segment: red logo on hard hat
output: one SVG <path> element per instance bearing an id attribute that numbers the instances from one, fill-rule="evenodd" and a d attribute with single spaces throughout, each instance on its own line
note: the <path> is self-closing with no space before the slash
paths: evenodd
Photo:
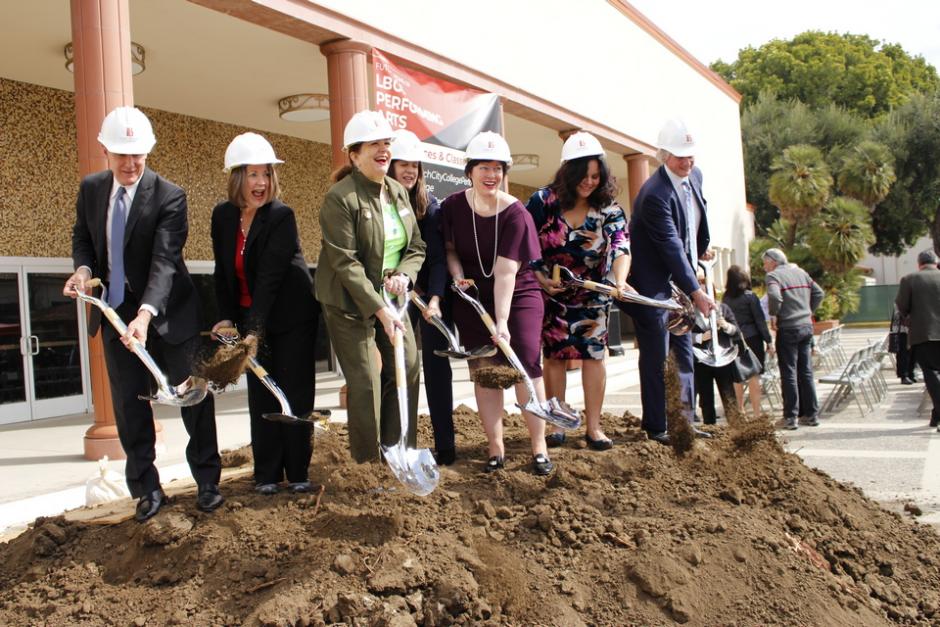
<path id="1" fill-rule="evenodd" d="M 133 129 L 131 127 L 127 127 L 126 130 L 126 137 L 133 137 L 134 135 Z"/>
<path id="2" fill-rule="evenodd" d="M 579 144 L 578 142 L 579 147 L 583 147 L 582 148 L 586 146 L 586 142 L 585 144 L 584 140 L 579 140 Z"/>
<path id="3" fill-rule="evenodd" d="M 693 140 L 691 135 L 689 134 L 687 134 L 685 138 L 686 143 L 693 143 Z"/>
<path id="4" fill-rule="evenodd" d="M 495 145 L 493 141 L 489 141 L 487 146 L 490 150 L 491 149 L 495 148 Z"/>

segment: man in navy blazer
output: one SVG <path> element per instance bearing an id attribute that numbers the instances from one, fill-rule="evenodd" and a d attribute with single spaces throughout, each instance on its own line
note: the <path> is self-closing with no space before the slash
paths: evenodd
<path id="1" fill-rule="evenodd" d="M 66 282 L 63 293 L 74 298 L 77 291 L 85 292 L 87 280 L 99 276 L 108 285 L 108 301 L 129 328 L 123 337 L 109 324 L 101 324 L 101 312 L 93 307 L 88 326 L 90 336 L 101 330 L 118 434 L 126 456 L 125 476 L 132 496 L 139 499 L 135 517 L 140 523 L 155 515 L 166 501 L 155 464 L 155 431 L 152 407 L 138 395 L 149 395 L 152 381 L 149 371 L 129 348 L 132 337 L 146 346 L 174 386 L 190 376 L 193 358 L 199 345 L 199 299 L 181 254 L 188 234 L 187 202 L 182 189 L 146 168 L 146 158 L 156 141 L 148 118 L 135 107 L 118 107 L 105 117 L 98 140 L 104 146 L 109 169 L 86 176 L 80 184 L 72 240 L 74 272 Z M 190 440 L 185 453 L 198 487 L 197 508 L 210 512 L 224 502 L 218 490 L 221 466 L 217 443 L 213 397 L 210 392 L 200 404 L 180 409 Z"/>
<path id="2" fill-rule="evenodd" d="M 698 259 L 711 259 L 705 199 L 702 193 L 702 173 L 694 165 L 695 142 L 682 121 L 670 119 L 659 133 L 657 158 L 663 163 L 642 186 L 633 204 L 629 228 L 632 257 L 634 261 L 628 281 L 641 295 L 657 299 L 671 298 L 671 280 L 690 297 L 700 312 L 706 316 L 716 305 L 697 282 L 694 266 Z M 691 418 L 694 407 L 694 361 L 690 335 L 673 336 L 666 329 L 667 311 L 630 303 L 618 303 L 619 307 L 633 318 L 638 342 L 642 408 L 642 426 L 650 438 L 664 444 L 671 442 L 667 431 L 664 368 L 668 350 L 672 351 L 678 367 L 682 399 Z M 699 437 L 709 437 L 706 433 L 694 430 Z"/>

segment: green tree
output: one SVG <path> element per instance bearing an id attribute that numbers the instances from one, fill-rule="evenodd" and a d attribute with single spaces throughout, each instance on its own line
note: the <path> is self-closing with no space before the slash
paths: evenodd
<path id="1" fill-rule="evenodd" d="M 792 248 L 796 241 L 796 231 L 799 224 L 813 217 L 828 200 L 834 180 L 818 148 L 803 143 L 788 147 L 771 165 L 772 174 L 769 183 L 769 198 L 780 210 L 782 216 L 789 224 L 789 232 L 786 243 L 786 248 Z"/>
<path id="2" fill-rule="evenodd" d="M 880 121 L 873 134 L 874 138 L 888 146 L 895 159 L 894 166 L 897 180 L 886 197 L 877 207 L 872 215 L 877 240 L 871 249 L 875 254 L 898 255 L 930 231 L 933 237 L 935 250 L 940 251 L 940 90 L 931 94 L 915 95 L 905 104 Z"/>
<path id="3" fill-rule="evenodd" d="M 858 200 L 842 196 L 838 196 L 831 199 L 822 210 L 818 212 L 809 225 L 806 236 L 806 242 L 810 251 L 827 273 L 835 275 L 846 275 L 865 255 L 868 247 L 875 242 L 868 208 Z"/>
<path id="4" fill-rule="evenodd" d="M 740 51 L 736 60 L 730 63 L 717 61 L 710 66 L 742 94 L 745 108 L 757 102 L 762 92 L 771 91 L 783 100 L 795 99 L 815 109 L 834 104 L 868 117 L 875 117 L 903 104 L 915 93 L 935 90 L 940 84 L 936 69 L 919 56 L 910 57 L 900 45 L 883 43 L 865 35 L 842 34 L 807 31 L 789 40 L 773 40 L 758 48 L 748 47 Z"/>
<path id="5" fill-rule="evenodd" d="M 871 211 L 887 196 L 896 178 L 894 167 L 894 157 L 885 145 L 867 139 L 852 147 L 840 165 L 837 182 L 839 190 L 844 194 L 860 201 Z M 874 237 L 869 244 L 874 244 Z"/>
<path id="6" fill-rule="evenodd" d="M 758 101 L 743 112 L 741 122 L 744 158 L 746 193 L 747 200 L 754 205 L 756 226 L 759 233 L 764 233 L 779 216 L 779 211 L 769 199 L 768 191 L 771 163 L 788 147 L 795 144 L 813 144 L 823 151 L 830 169 L 837 172 L 843 154 L 869 132 L 868 123 L 858 115 L 833 105 L 815 111 L 797 101 L 784 101 L 776 99 L 774 94 L 767 92 L 762 94 Z"/>

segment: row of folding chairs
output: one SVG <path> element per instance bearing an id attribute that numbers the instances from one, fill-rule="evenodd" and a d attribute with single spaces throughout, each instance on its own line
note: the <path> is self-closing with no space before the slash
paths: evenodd
<path id="1" fill-rule="evenodd" d="M 844 364 L 846 360 L 846 355 L 841 344 L 842 325 L 823 331 L 815 340 L 815 352 L 814 367 L 830 370 L 838 368 Z"/>
<path id="2" fill-rule="evenodd" d="M 880 360 L 877 355 L 880 347 L 877 343 L 855 350 L 845 364 L 818 379 L 819 383 L 834 386 L 820 409 L 821 414 L 833 412 L 845 402 L 854 401 L 862 414 L 872 411 L 874 406 L 885 399 L 888 387 L 881 371 Z"/>

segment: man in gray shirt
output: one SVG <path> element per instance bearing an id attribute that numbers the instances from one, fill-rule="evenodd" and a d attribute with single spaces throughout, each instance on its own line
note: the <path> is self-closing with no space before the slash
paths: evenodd
<path id="1" fill-rule="evenodd" d="M 798 429 L 798 420 L 808 426 L 818 426 L 818 403 L 812 369 L 813 313 L 824 299 L 824 292 L 816 282 L 802 269 L 788 261 L 782 250 L 771 248 L 764 252 L 762 258 L 764 268 L 767 274 L 765 279 L 770 317 L 776 322 L 776 347 L 783 394 L 785 427 L 791 430 Z"/>
<path id="2" fill-rule="evenodd" d="M 918 255 L 918 271 L 902 277 L 895 301 L 901 315 L 910 317 L 908 336 L 908 342 L 915 358 L 922 369 L 924 381 L 933 404 L 930 426 L 937 426 L 940 432 L 940 272 L 937 265 L 937 257 L 933 250 L 925 250 Z"/>

